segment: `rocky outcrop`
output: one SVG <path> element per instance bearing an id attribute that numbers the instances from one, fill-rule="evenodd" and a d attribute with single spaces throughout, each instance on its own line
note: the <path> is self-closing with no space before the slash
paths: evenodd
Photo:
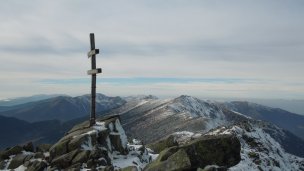
<path id="1" fill-rule="evenodd" d="M 47 165 L 45 160 L 48 156 L 48 153 L 42 153 L 40 152 L 34 153 L 34 148 L 32 143 L 28 143 L 22 147 L 21 146 L 17 146 L 9 148 L 2 152 L 1 151 L 0 160 L 0 170 L 4 170 L 9 169 L 7 170 L 19 168 L 24 170 L 26 168 L 30 171 L 41 171 L 45 169 Z"/>
<path id="2" fill-rule="evenodd" d="M 75 126 L 63 137 L 59 141 L 53 145 L 43 144 L 37 146 L 36 151 L 31 142 L 23 146 L 16 146 L 8 149 L 0 153 L 0 170 L 5 169 L 12 169 L 36 171 L 49 170 L 76 170 L 85 169 L 108 170 L 142 170 L 146 165 L 152 161 L 152 157 L 147 150 L 142 144 L 132 144 L 127 142 L 127 138 L 121 125 L 119 116 L 111 116 L 98 119 L 93 127 L 89 127 L 88 121 Z"/>
<path id="3" fill-rule="evenodd" d="M 71 130 L 60 140 L 54 145 L 50 149 L 50 163 L 51 167 L 61 169 L 71 168 L 76 166 L 79 167 L 83 165 L 89 168 L 103 168 L 107 166 L 112 166 L 111 159 L 111 154 L 114 152 L 119 155 L 128 155 L 127 143 L 127 139 L 123 129 L 121 127 L 119 119 L 119 116 L 110 116 L 112 117 L 103 118 L 96 121 L 96 125 L 92 127 L 88 127 L 88 121 L 76 126 Z"/>
<path id="4" fill-rule="evenodd" d="M 223 135 L 219 136 L 203 136 L 196 139 L 192 140 L 185 144 L 181 145 L 174 146 L 167 148 L 161 152 L 155 161 L 154 161 L 144 169 L 148 171 L 169 170 L 190 170 L 209 167 L 211 165 L 221 166 L 223 168 L 228 168 L 237 164 L 241 160 L 240 154 L 241 146 L 239 141 L 236 136 L 230 135 Z M 155 147 L 163 146 L 164 142 L 169 141 L 168 139 L 172 139 L 172 136 L 169 136 L 168 138 L 149 146 L 152 148 Z"/>
<path id="5" fill-rule="evenodd" d="M 22 152 L 23 148 L 20 146 L 15 146 L 11 148 L 9 148 L 6 150 L 0 153 L 0 158 L 1 160 L 8 159 L 9 159 L 9 156 L 14 155 L 15 155 Z"/>

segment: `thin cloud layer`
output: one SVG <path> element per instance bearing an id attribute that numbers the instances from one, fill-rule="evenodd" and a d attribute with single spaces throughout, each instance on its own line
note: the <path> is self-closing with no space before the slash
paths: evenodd
<path id="1" fill-rule="evenodd" d="M 75 81 L 72 87 L 69 83 L 61 84 L 74 79 L 89 79 L 85 71 L 91 67 L 86 55 L 89 48 L 89 33 L 94 31 L 96 39 L 96 47 L 101 48 L 101 54 L 97 56 L 97 65 L 103 68 L 104 73 L 98 79 L 106 78 L 99 91 L 102 93 L 119 95 L 144 94 L 153 94 L 165 96 L 172 96 L 182 94 L 190 94 L 203 97 L 207 95 L 219 97 L 223 96 L 269 98 L 304 98 L 304 82 L 303 78 L 304 50 L 304 22 L 303 1 L 244 1 L 240 0 L 230 1 L 216 1 L 212 0 L 198 1 L 47 1 L 33 0 L 24 2 L 13 0 L 0 4 L 0 81 L 0 98 L 46 93 L 82 94 L 88 92 L 89 86 Z M 219 78 L 225 80 L 263 80 L 256 83 L 233 82 L 233 84 L 225 82 L 218 83 L 202 81 Z M 133 80 L 138 86 L 127 84 L 116 84 L 108 79 L 116 79 L 118 83 L 126 79 Z M 53 82 L 47 82 L 43 80 L 56 80 Z M 222 87 L 218 90 L 211 87 Z M 142 80 L 153 80 L 146 82 Z"/>

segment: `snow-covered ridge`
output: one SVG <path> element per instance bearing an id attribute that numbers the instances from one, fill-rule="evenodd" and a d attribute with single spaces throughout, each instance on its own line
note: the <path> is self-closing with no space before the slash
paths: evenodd
<path id="1" fill-rule="evenodd" d="M 224 115 L 220 108 L 219 108 L 213 103 L 209 101 L 204 101 L 190 96 L 186 96 L 184 95 L 172 100 L 172 104 L 169 105 L 172 109 L 178 112 L 186 112 L 190 114 L 191 114 L 192 117 L 203 117 L 215 119 L 216 118 L 222 120 L 224 119 Z"/>

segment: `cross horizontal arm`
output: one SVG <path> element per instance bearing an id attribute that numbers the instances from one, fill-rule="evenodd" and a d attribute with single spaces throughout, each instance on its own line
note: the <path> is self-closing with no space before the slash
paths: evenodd
<path id="1" fill-rule="evenodd" d="M 99 49 L 94 49 L 90 51 L 89 51 L 87 55 L 88 55 L 88 59 L 89 58 L 94 55 L 99 54 Z"/>
<path id="2" fill-rule="evenodd" d="M 87 73 L 89 75 L 97 74 L 102 72 L 102 69 L 101 68 L 97 68 L 97 69 L 88 70 Z"/>

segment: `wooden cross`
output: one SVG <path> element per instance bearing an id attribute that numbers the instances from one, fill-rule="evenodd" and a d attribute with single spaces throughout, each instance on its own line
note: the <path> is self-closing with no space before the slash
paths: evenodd
<path id="1" fill-rule="evenodd" d="M 89 70 L 88 69 L 87 74 L 92 76 L 91 87 L 91 109 L 90 122 L 90 126 L 94 125 L 96 122 L 96 101 L 96 76 L 97 74 L 102 72 L 102 69 L 100 68 L 96 68 L 96 54 L 99 54 L 99 49 L 95 49 L 95 42 L 94 33 L 90 33 L 90 43 L 91 49 L 88 53 L 88 58 L 91 58 L 91 70 Z"/>

